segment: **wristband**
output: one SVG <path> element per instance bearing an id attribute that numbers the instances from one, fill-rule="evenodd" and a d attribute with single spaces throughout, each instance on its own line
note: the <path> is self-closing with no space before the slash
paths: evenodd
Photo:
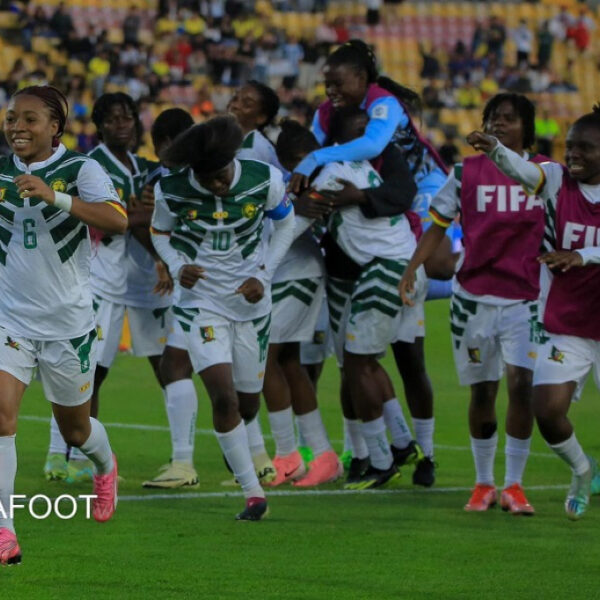
<path id="1" fill-rule="evenodd" d="M 72 207 L 72 196 L 69 195 L 62 192 L 54 191 L 55 197 L 54 206 L 66 212 L 70 212 Z"/>

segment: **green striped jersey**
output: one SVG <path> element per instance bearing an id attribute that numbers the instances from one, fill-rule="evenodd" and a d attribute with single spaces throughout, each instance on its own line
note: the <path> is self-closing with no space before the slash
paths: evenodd
<path id="1" fill-rule="evenodd" d="M 403 215 L 388 217 L 366 218 L 358 206 L 349 206 L 333 212 L 329 218 L 328 229 L 332 236 L 343 251 L 359 265 L 365 265 L 375 258 L 392 259 L 410 259 L 416 247 L 416 241 L 407 218 Z M 313 182 L 313 187 L 318 190 L 335 190 L 341 187 L 337 180 L 341 179 L 349 181 L 360 189 L 378 187 L 381 183 L 380 177 L 367 160 L 347 162 L 333 162 L 326 165 Z"/>
<path id="2" fill-rule="evenodd" d="M 180 255 L 184 264 L 197 264 L 205 269 L 206 279 L 200 279 L 191 291 L 178 285 L 173 303 L 183 308 L 201 307 L 234 320 L 244 321 L 267 314 L 271 307 L 270 292 L 266 289 L 264 298 L 256 304 L 249 304 L 236 290 L 246 279 L 260 274 L 264 259 L 263 223 L 266 211 L 275 209 L 284 198 L 285 190 L 282 174 L 274 167 L 263 162 L 236 159 L 234 163 L 235 171 L 229 193 L 223 197 L 216 196 L 199 185 L 191 169 L 183 169 L 161 178 L 155 189 L 155 208 L 152 225 L 154 231 L 170 233 L 170 244 Z"/>
<path id="3" fill-rule="evenodd" d="M 90 203 L 109 201 L 119 203 L 119 198 L 111 181 L 96 161 L 84 155 L 69 151 L 61 144 L 51 157 L 43 162 L 26 165 L 13 155 L 0 158 L 0 325 L 13 334 L 35 340 L 57 340 L 74 338 L 88 333 L 94 326 L 89 276 L 91 251 L 87 226 L 71 215 L 38 199 L 20 199 L 13 178 L 27 172 L 43 179 L 52 189 L 70 194 Z"/>
<path id="4" fill-rule="evenodd" d="M 91 283 L 94 294 L 101 297 L 117 303 L 125 303 L 125 297 L 127 290 L 127 275 L 128 271 L 126 257 L 130 233 L 124 234 L 105 235 L 101 238 L 94 251 L 91 267 Z M 132 196 L 139 198 L 143 187 L 153 174 L 157 164 L 129 153 L 129 158 L 133 166 L 133 173 L 103 144 L 90 151 L 89 156 L 97 160 L 104 169 L 112 181 L 122 202 L 127 205 Z M 137 255 L 142 257 L 140 249 L 152 260 L 150 256 L 144 248 L 140 248 Z"/>

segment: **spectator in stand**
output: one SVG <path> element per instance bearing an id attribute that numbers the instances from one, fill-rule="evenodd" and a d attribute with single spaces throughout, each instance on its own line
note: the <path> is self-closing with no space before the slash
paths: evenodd
<path id="1" fill-rule="evenodd" d="M 421 70 L 420 77 L 423 79 L 434 79 L 439 77 L 441 69 L 439 61 L 436 55 L 435 47 L 433 47 L 428 51 L 423 44 L 419 44 L 419 51 L 423 61 L 423 66 Z"/>
<path id="2" fill-rule="evenodd" d="M 577 50 L 583 54 L 589 47 L 591 39 L 591 32 L 595 27 L 595 23 L 591 18 L 586 15 L 585 9 L 582 9 L 578 18 L 572 26 L 567 29 L 567 39 L 572 39 Z"/>
<path id="3" fill-rule="evenodd" d="M 480 90 L 472 83 L 468 77 L 465 77 L 465 83 L 457 90 L 456 94 L 458 106 L 462 108 L 471 109 L 480 107 L 482 103 L 482 98 Z"/>
<path id="4" fill-rule="evenodd" d="M 496 78 L 487 70 L 482 80 L 480 81 L 479 86 L 482 95 L 482 99 L 486 101 L 498 93 L 500 87 Z"/>
<path id="5" fill-rule="evenodd" d="M 439 92 L 438 96 L 440 101 L 445 108 L 455 108 L 457 105 L 456 93 L 452 81 L 448 79 L 445 82 L 443 88 Z"/>
<path id="6" fill-rule="evenodd" d="M 70 33 L 74 28 L 72 19 L 70 15 L 67 11 L 64 2 L 61 2 L 52 16 L 49 23 L 50 28 L 53 30 L 60 39 L 63 45 L 67 42 Z"/>
<path id="7" fill-rule="evenodd" d="M 429 109 L 439 109 L 445 107 L 439 97 L 439 92 L 435 83 L 433 80 L 429 80 L 423 88 L 422 93 L 422 99 L 424 108 Z"/>
<path id="8" fill-rule="evenodd" d="M 283 44 L 282 51 L 283 58 L 289 62 L 290 66 L 290 74 L 284 77 L 284 86 L 290 89 L 294 87 L 298 78 L 300 70 L 299 66 L 304 57 L 304 51 L 297 38 L 293 35 Z"/>
<path id="9" fill-rule="evenodd" d="M 517 52 L 516 59 L 516 65 L 520 66 L 523 64 L 528 65 L 533 42 L 533 34 L 529 28 L 525 19 L 521 19 L 519 23 L 519 27 L 512 32 L 512 37 L 515 44 Z"/>
<path id="10" fill-rule="evenodd" d="M 538 153 L 548 157 L 552 158 L 554 141 L 560 134 L 560 128 L 558 122 L 552 117 L 547 109 L 542 111 L 542 116 L 535 119 L 535 133 Z"/>
<path id="11" fill-rule="evenodd" d="M 350 33 L 343 17 L 336 17 L 333 22 L 333 27 L 336 33 L 336 43 L 341 44 L 346 43 L 350 38 Z"/>
<path id="12" fill-rule="evenodd" d="M 380 11 L 382 4 L 382 0 L 365 0 L 367 10 L 366 15 L 366 21 L 367 25 L 371 26 L 375 26 L 379 24 L 380 20 Z"/>
<path id="13" fill-rule="evenodd" d="M 566 41 L 567 37 L 567 30 L 574 24 L 575 20 L 574 16 L 570 14 L 566 6 L 562 6 L 559 13 L 550 20 L 549 27 L 550 31 L 556 39 L 562 42 Z"/>
<path id="14" fill-rule="evenodd" d="M 136 6 L 132 6 L 124 19 L 122 29 L 123 29 L 124 43 L 127 44 L 137 45 L 139 41 L 139 33 L 141 25 L 141 17 Z"/>
<path id="15" fill-rule="evenodd" d="M 488 54 L 495 56 L 498 65 L 501 66 L 504 60 L 504 48 L 506 40 L 506 29 L 500 17 L 495 15 L 491 17 L 486 34 L 486 40 L 488 48 Z"/>
<path id="16" fill-rule="evenodd" d="M 456 136 L 453 131 L 446 131 L 444 144 L 439 147 L 438 153 L 448 168 L 452 167 L 456 163 L 460 162 L 460 152 L 455 142 Z"/>
<path id="17" fill-rule="evenodd" d="M 105 83 L 111 71 L 111 66 L 108 54 L 106 51 L 102 51 L 99 55 L 92 58 L 88 64 L 88 71 L 91 79 L 93 95 L 98 98 L 103 92 Z"/>
<path id="18" fill-rule="evenodd" d="M 551 60 L 554 40 L 554 36 L 550 28 L 550 21 L 545 20 L 538 31 L 537 38 L 538 36 L 537 64 L 540 69 L 547 67 Z"/>

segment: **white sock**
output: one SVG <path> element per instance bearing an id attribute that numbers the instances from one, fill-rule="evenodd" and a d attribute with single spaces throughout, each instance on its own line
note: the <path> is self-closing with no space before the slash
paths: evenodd
<path id="1" fill-rule="evenodd" d="M 522 479 L 529 453 L 531 441 L 531 437 L 524 440 L 515 438 L 506 433 L 505 458 L 505 476 L 504 487 L 506 488 L 516 483 L 521 485 Z"/>
<path id="2" fill-rule="evenodd" d="M 476 472 L 476 484 L 495 485 L 493 472 L 494 468 L 494 460 L 497 446 L 498 436 L 496 431 L 490 439 L 478 439 L 471 437 L 471 446 L 475 464 Z"/>
<path id="3" fill-rule="evenodd" d="M 50 421 L 50 441 L 48 453 L 51 454 L 61 454 L 66 457 L 68 447 L 61 434 L 56 420 L 53 414 Z"/>
<path id="4" fill-rule="evenodd" d="M 406 448 L 412 440 L 412 435 L 403 414 L 402 409 L 396 397 L 383 402 L 383 417 L 387 428 L 390 432 L 393 445 L 400 449 Z"/>
<path id="5" fill-rule="evenodd" d="M 353 449 L 352 440 L 348 429 L 347 420 L 343 417 L 343 428 L 344 442 L 343 451 L 344 453 L 349 451 L 353 453 Z"/>
<path id="6" fill-rule="evenodd" d="M 0 503 L 3 510 L 0 510 L 0 527 L 5 527 L 14 533 L 14 528 L 13 521 L 10 517 L 10 499 L 14 492 L 14 485 L 17 469 L 17 462 L 16 445 L 15 441 L 16 436 L 0 436 Z"/>
<path id="7" fill-rule="evenodd" d="M 245 423 L 246 432 L 247 432 L 248 445 L 252 458 L 263 454 L 267 454 L 265 446 L 264 440 L 258 416 L 258 413 L 255 418 Z"/>
<path id="8" fill-rule="evenodd" d="M 246 498 L 255 497 L 266 497 L 259 483 L 251 457 L 248 442 L 246 427 L 243 420 L 233 430 L 223 433 L 215 432 L 217 439 L 229 465 L 233 472 L 236 479 L 241 486 Z"/>
<path id="9" fill-rule="evenodd" d="M 268 417 L 272 435 L 274 439 L 276 447 L 276 456 L 287 456 L 297 450 L 294 426 L 294 419 L 291 406 L 283 410 L 272 412 L 268 412 Z"/>
<path id="10" fill-rule="evenodd" d="M 428 419 L 423 419 L 413 418 L 412 421 L 415 432 L 415 437 L 417 442 L 427 457 L 433 458 L 434 452 L 434 448 L 433 439 L 435 419 L 433 417 Z"/>
<path id="11" fill-rule="evenodd" d="M 81 452 L 91 460 L 95 465 L 97 474 L 102 475 L 110 473 L 114 466 L 111 447 L 104 426 L 96 419 L 90 416 L 91 430 L 90 436 L 80 447 Z"/>
<path id="12" fill-rule="evenodd" d="M 393 460 L 386 433 L 386 426 L 383 416 L 371 421 L 361 423 L 361 428 L 369 453 L 372 466 L 381 470 L 386 470 L 390 468 Z"/>
<path id="13" fill-rule="evenodd" d="M 308 444 L 301 431 L 298 425 L 297 417 L 295 417 L 295 422 L 297 433 L 297 446 L 300 447 L 308 447 Z"/>
<path id="14" fill-rule="evenodd" d="M 172 460 L 193 465 L 195 434 L 198 405 L 198 399 L 192 379 L 183 379 L 171 383 L 165 386 L 164 391 L 166 399 L 166 410 L 170 428 L 172 445 Z"/>
<path id="15" fill-rule="evenodd" d="M 570 466 L 574 474 L 579 476 L 586 472 L 589 468 L 589 462 L 583 450 L 575 436 L 575 432 L 566 440 L 558 444 L 554 445 L 549 444 L 549 447 L 564 461 Z"/>
<path id="16" fill-rule="evenodd" d="M 75 447 L 71 447 L 69 454 L 69 461 L 83 461 L 88 460 L 85 454 L 81 452 L 80 448 Z"/>
<path id="17" fill-rule="evenodd" d="M 364 437 L 362 432 L 360 420 L 348 419 L 344 417 L 344 423 L 351 441 L 352 450 L 354 458 L 363 459 L 367 458 L 369 455 L 369 451 Z"/>
<path id="18" fill-rule="evenodd" d="M 313 451 L 314 456 L 317 457 L 327 451 L 333 450 L 332 448 L 318 408 L 306 414 L 297 416 L 297 420 L 299 428 L 308 445 Z"/>

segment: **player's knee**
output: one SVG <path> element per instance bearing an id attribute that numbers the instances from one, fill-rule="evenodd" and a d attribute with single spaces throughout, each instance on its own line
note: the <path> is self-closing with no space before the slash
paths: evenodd
<path id="1" fill-rule="evenodd" d="M 9 436 L 15 435 L 17 430 L 17 414 L 12 415 L 2 411 L 0 406 L 0 437 Z"/>
<path id="2" fill-rule="evenodd" d="M 62 434 L 65 441 L 68 446 L 75 447 L 79 448 L 85 443 L 89 436 L 90 432 L 84 428 L 75 427 L 65 431 L 60 430 Z"/>
<path id="3" fill-rule="evenodd" d="M 496 433 L 497 429 L 497 422 L 485 422 L 481 424 L 480 431 L 482 439 L 489 439 Z"/>
<path id="4" fill-rule="evenodd" d="M 211 400 L 215 417 L 226 418 L 234 414 L 239 414 L 239 405 L 237 395 L 233 392 L 226 390 L 220 390 L 211 395 Z"/>

